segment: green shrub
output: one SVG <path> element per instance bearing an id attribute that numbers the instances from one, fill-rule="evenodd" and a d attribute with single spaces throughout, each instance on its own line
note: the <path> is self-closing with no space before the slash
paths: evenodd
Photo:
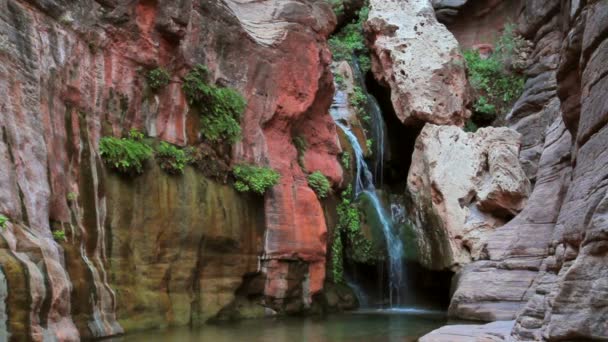
<path id="1" fill-rule="evenodd" d="M 346 88 L 346 83 L 344 78 L 345 77 L 340 74 L 335 74 L 334 76 L 334 80 L 339 90 L 345 90 Z"/>
<path id="2" fill-rule="evenodd" d="M 64 241 L 66 240 L 65 231 L 63 230 L 57 230 L 52 232 L 53 238 L 57 241 Z"/>
<path id="3" fill-rule="evenodd" d="M 308 147 L 308 144 L 306 140 L 303 136 L 299 135 L 296 135 L 292 140 L 293 143 L 296 148 L 298 155 L 298 163 L 302 170 L 305 170 L 304 160 L 304 156 L 306 151 Z"/>
<path id="4" fill-rule="evenodd" d="M 147 143 L 143 142 L 143 134 L 135 130 L 131 130 L 128 138 L 104 137 L 100 139 L 100 155 L 106 164 L 117 171 L 127 174 L 135 173 L 139 174 L 143 173 L 143 167 L 145 162 L 153 156 L 153 149 Z"/>
<path id="5" fill-rule="evenodd" d="M 473 121 L 469 119 L 465 124 L 464 129 L 465 132 L 471 132 L 473 133 L 477 131 L 478 127 Z"/>
<path id="6" fill-rule="evenodd" d="M 9 219 L 5 216 L 1 214 L 0 215 L 0 228 L 5 229 L 6 227 L 6 225 L 9 221 Z"/>
<path id="7" fill-rule="evenodd" d="M 350 166 L 351 156 L 349 152 L 346 151 L 342 153 L 341 159 L 341 163 L 345 170 L 346 168 L 346 170 L 350 169 Z"/>
<path id="8" fill-rule="evenodd" d="M 156 153 L 156 157 L 157 161 L 162 169 L 166 172 L 170 174 L 182 174 L 185 167 L 191 160 L 191 158 L 188 152 L 182 149 L 176 147 L 164 141 L 162 141 L 157 148 Z"/>
<path id="9" fill-rule="evenodd" d="M 69 202 L 73 202 L 77 200 L 77 194 L 74 192 L 69 192 L 67 195 L 67 199 Z"/>
<path id="10" fill-rule="evenodd" d="M 241 116 L 246 107 L 246 101 L 235 89 L 218 87 L 207 82 L 209 75 L 208 69 L 204 66 L 199 64 L 187 74 L 184 80 L 183 88 L 189 103 L 200 111 L 201 117 L 201 133 L 208 140 L 212 142 L 217 142 L 226 141 L 230 143 L 234 143 L 241 139 L 241 131 L 240 122 Z"/>
<path id="11" fill-rule="evenodd" d="M 468 50 L 463 53 L 468 67 L 468 74 L 470 82 L 477 96 L 474 106 L 475 112 L 481 114 L 490 119 L 508 110 L 513 101 L 519 97 L 523 91 L 525 80 L 524 76 L 509 70 L 510 64 L 518 47 L 525 43 L 523 40 L 515 37 L 512 26 L 507 25 L 505 31 L 501 37 L 496 41 L 494 54 L 487 58 L 482 58 L 476 50 Z"/>
<path id="12" fill-rule="evenodd" d="M 146 80 L 148 85 L 151 89 L 155 91 L 160 89 L 164 87 L 169 84 L 170 80 L 170 75 L 167 70 L 160 67 L 149 71 L 146 75 Z"/>
<path id="13" fill-rule="evenodd" d="M 361 87 L 357 86 L 353 87 L 353 91 L 349 96 L 349 103 L 355 110 L 357 115 L 361 117 L 361 116 L 365 115 L 365 107 L 367 103 L 367 97 L 364 93 Z"/>
<path id="14" fill-rule="evenodd" d="M 265 194 L 267 190 L 278 184 L 281 175 L 276 171 L 267 167 L 258 167 L 251 165 L 240 164 L 234 167 L 233 171 L 236 181 L 234 185 L 236 190 L 240 192 L 253 192 L 260 195 Z"/>
<path id="15" fill-rule="evenodd" d="M 480 113 L 485 115 L 494 116 L 496 113 L 496 106 L 488 102 L 487 98 L 484 96 L 480 96 L 477 100 L 474 105 L 474 108 L 477 113 Z"/>
<path id="16" fill-rule="evenodd" d="M 308 184 L 316 193 L 318 197 L 322 199 L 326 198 L 329 193 L 331 188 L 331 184 L 327 177 L 319 171 L 315 171 L 308 176 Z"/>
<path id="17" fill-rule="evenodd" d="M 337 17 L 343 15 L 345 10 L 343 0 L 328 0 L 329 4 L 331 5 L 334 12 L 334 13 Z"/>
<path id="18" fill-rule="evenodd" d="M 356 262 L 365 263 L 372 263 L 381 259 L 380 252 L 375 249 L 371 241 L 366 238 L 361 230 L 361 214 L 359 208 L 351 201 L 352 193 L 352 186 L 349 185 L 347 189 L 343 191 L 341 195 L 342 199 L 337 208 L 337 216 L 338 220 L 336 230 L 341 233 L 348 243 L 349 258 Z M 344 248 L 344 240 L 340 240 L 340 245 L 336 247 L 332 245 L 332 253 L 337 254 L 334 248 Z M 333 270 L 340 270 L 340 267 L 333 266 Z"/>
<path id="19" fill-rule="evenodd" d="M 372 152 L 373 144 L 373 140 L 371 139 L 367 139 L 366 142 L 366 147 L 368 154 L 371 154 Z"/>
<path id="20" fill-rule="evenodd" d="M 367 19 L 369 12 L 369 7 L 364 7 L 358 12 L 357 17 L 353 22 L 346 25 L 342 30 L 332 37 L 328 41 L 331 52 L 335 61 L 340 61 L 342 60 L 351 61 L 353 56 L 357 59 L 362 70 L 366 72 L 370 69 L 371 65 L 369 57 L 369 51 L 365 44 L 365 39 L 363 33 L 363 24 Z"/>
<path id="21" fill-rule="evenodd" d="M 344 283 L 344 267 L 343 252 L 344 248 L 343 244 L 341 231 L 337 226 L 334 230 L 334 234 L 332 242 L 331 251 L 331 265 L 333 280 L 336 283 Z"/>

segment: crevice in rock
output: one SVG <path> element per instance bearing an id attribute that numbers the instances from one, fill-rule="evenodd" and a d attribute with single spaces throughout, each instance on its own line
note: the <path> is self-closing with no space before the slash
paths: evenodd
<path id="1" fill-rule="evenodd" d="M 386 187 L 392 190 L 400 192 L 406 187 L 407 178 L 413 155 L 416 140 L 424 125 L 423 123 L 419 123 L 407 126 L 398 118 L 391 101 L 391 90 L 377 82 L 371 73 L 366 74 L 366 85 L 370 94 L 371 94 L 378 100 L 387 129 L 387 136 L 389 143 L 389 151 L 385 154 L 384 181 Z"/>

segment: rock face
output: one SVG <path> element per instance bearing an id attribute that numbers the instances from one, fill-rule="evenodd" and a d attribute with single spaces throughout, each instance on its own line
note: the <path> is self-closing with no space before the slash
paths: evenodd
<path id="1" fill-rule="evenodd" d="M 4 303 L 10 315 L 6 328 L 14 339 L 56 339 L 68 341 L 113 335 L 134 327 L 202 322 L 234 299 L 235 292 L 251 287 L 261 296 L 261 303 L 278 311 L 300 311 L 309 306 L 312 296 L 322 288 L 324 277 L 326 226 L 320 204 L 298 164 L 291 136 L 298 133 L 309 142 L 304 162 L 309 170 L 320 170 L 336 183 L 342 180 L 333 122 L 327 113 L 333 88 L 329 70 L 330 54 L 323 41 L 336 23 L 328 4 L 310 0 L 252 2 L 236 1 L 141 1 L 137 2 L 0 0 L 0 93 L 4 97 L 0 118 L 0 212 L 11 220 L 0 234 L 0 261 L 8 289 Z M 183 146 L 198 143 L 198 113 L 191 112 L 181 88 L 182 78 L 197 63 L 206 64 L 217 83 L 238 89 L 249 102 L 242 121 L 243 140 L 233 147 L 232 162 L 247 162 L 274 167 L 281 173 L 281 183 L 266 197 L 264 208 L 190 171 L 180 180 L 163 177 L 150 165 L 146 170 L 153 173 L 132 181 L 120 180 L 109 174 L 97 154 L 100 136 L 120 135 L 135 127 L 155 139 Z M 155 94 L 145 84 L 146 71 L 160 65 L 171 73 L 171 82 Z M 68 242 L 56 243 L 51 232 L 65 230 Z M 230 262 L 222 255 L 236 250 L 243 252 Z M 212 287 L 201 288 L 201 279 Z M 253 260 L 261 255 L 261 267 Z M 144 205 L 154 214 L 143 213 Z"/>
<path id="2" fill-rule="evenodd" d="M 365 29 L 372 52 L 372 70 L 375 77 L 381 84 L 390 87 L 393 106 L 400 120 L 407 124 L 426 122 L 437 124 L 446 124 L 463 125 L 471 113 L 466 109 L 469 102 L 469 94 L 464 61 L 458 49 L 458 43 L 452 34 L 441 24 L 437 22 L 430 0 L 417 0 L 411 1 L 401 0 L 393 1 L 371 0 L 369 18 L 365 25 Z"/>
<path id="3" fill-rule="evenodd" d="M 408 191 L 414 204 L 414 224 L 419 231 L 417 245 L 419 260 L 423 266 L 436 270 L 449 269 L 457 270 L 461 266 L 481 257 L 486 252 L 482 250 L 482 239 L 497 227 L 503 225 L 508 218 L 514 216 L 524 208 L 530 189 L 530 185 L 517 159 L 520 145 L 520 134 L 507 128 L 483 128 L 474 133 L 466 133 L 456 126 L 438 126 L 427 124 L 417 139 L 408 178 Z"/>
<path id="4" fill-rule="evenodd" d="M 541 127 L 552 121 L 542 136 L 530 140 L 535 145 L 542 141 L 543 146 L 537 163 L 536 184 L 527 206 L 519 216 L 487 238 L 488 260 L 475 262 L 465 268 L 459 276 L 450 310 L 451 316 L 484 320 L 517 319 L 509 337 L 502 336 L 500 340 L 531 341 L 586 340 L 605 339 L 608 335 L 606 320 L 608 311 L 606 279 L 608 274 L 606 220 L 606 184 L 608 107 L 606 103 L 607 77 L 608 3 L 601 1 L 591 2 L 527 1 L 521 13 L 518 30 L 535 43 L 534 59 L 527 71 L 530 76 L 524 93 L 510 115 L 511 124 L 525 136 L 535 134 L 530 127 Z M 480 281 L 488 285 L 479 287 Z"/>

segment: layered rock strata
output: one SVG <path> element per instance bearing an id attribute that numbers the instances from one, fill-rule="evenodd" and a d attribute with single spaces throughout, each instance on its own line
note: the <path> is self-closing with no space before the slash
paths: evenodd
<path id="1" fill-rule="evenodd" d="M 252 284 L 264 305 L 278 311 L 302 311 L 322 287 L 324 275 L 326 227 L 322 208 L 299 166 L 291 135 L 305 136 L 309 147 L 304 158 L 308 169 L 321 171 L 337 184 L 341 179 L 334 125 L 327 112 L 333 89 L 329 68 L 330 54 L 323 42 L 336 23 L 328 3 L 303 0 L 259 2 L 225 1 L 146 1 L 123 3 L 112 1 L 43 1 L 9 0 L 0 2 L 0 92 L 4 98 L 0 118 L 0 212 L 11 220 L 1 234 L 0 258 L 8 289 L 4 302 L 10 314 L 6 328 L 13 338 L 42 340 L 54 338 L 67 341 L 112 335 L 139 327 L 203 322 L 232 299 L 239 280 L 253 272 L 262 276 Z M 242 121 L 243 140 L 234 146 L 231 161 L 270 166 L 281 172 L 281 182 L 267 197 L 262 209 L 225 188 L 207 184 L 205 177 L 190 172 L 178 180 L 160 176 L 118 181 L 105 168 L 98 154 L 99 138 L 108 135 L 119 136 L 134 127 L 152 137 L 182 146 L 199 142 L 198 114 L 190 109 L 181 88 L 183 76 L 197 63 L 207 65 L 215 82 L 238 89 L 249 102 Z M 172 75 L 169 84 L 155 93 L 145 85 L 145 72 L 160 65 Z M 52 231 L 66 231 L 67 242 L 57 243 L 53 238 Z M 229 264 L 222 255 L 238 249 L 243 252 Z M 159 203 L 149 203 L 146 215 L 142 210 L 155 195 Z M 156 298 L 162 304 L 154 304 L 146 298 Z M 262 254 L 260 266 L 253 260 Z M 217 197 L 233 198 L 228 203 Z"/>
<path id="2" fill-rule="evenodd" d="M 546 131 L 536 177 L 536 185 L 527 208 L 509 224 L 499 229 L 488 240 L 489 260 L 475 262 L 462 272 L 450 310 L 453 316 L 488 320 L 517 318 L 510 336 L 501 336 L 500 340 L 528 341 L 533 340 L 599 340 L 608 337 L 608 329 L 605 318 L 608 312 L 606 279 L 608 270 L 606 259 L 608 255 L 606 231 L 606 184 L 608 106 L 606 102 L 607 81 L 606 49 L 608 34 L 608 4 L 602 1 L 583 2 L 529 1 L 525 5 L 520 18 L 520 31 L 536 43 L 535 58 L 528 71 L 532 77 L 527 86 L 527 90 L 511 114 L 511 120 L 522 122 L 528 118 L 553 116 L 557 110 L 562 111 Z M 490 286 L 479 287 L 479 281 L 484 281 L 492 279 Z M 471 289 L 475 281 L 475 294 Z"/>

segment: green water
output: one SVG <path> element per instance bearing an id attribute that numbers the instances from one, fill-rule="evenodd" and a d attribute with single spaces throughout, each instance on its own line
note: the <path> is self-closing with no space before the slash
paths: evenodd
<path id="1" fill-rule="evenodd" d="M 445 324 L 446 320 L 444 313 L 422 311 L 416 312 L 380 311 L 369 310 L 353 313 L 333 315 L 323 318 L 294 318 L 251 320 L 236 323 L 220 325 L 209 325 L 193 330 L 184 328 L 162 331 L 154 331 L 130 335 L 112 339 L 111 342 L 152 342 L 161 341 L 166 342 L 177 341 L 181 342 L 198 341 L 221 342 L 236 341 L 259 342 L 279 342 L 283 341 L 294 342 L 359 341 L 415 341 L 421 336 Z"/>

